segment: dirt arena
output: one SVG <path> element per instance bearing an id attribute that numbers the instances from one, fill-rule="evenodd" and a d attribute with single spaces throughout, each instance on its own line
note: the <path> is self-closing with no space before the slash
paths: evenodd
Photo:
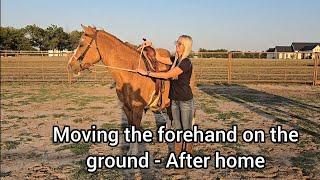
<path id="1" fill-rule="evenodd" d="M 195 144 L 194 151 L 196 155 L 212 155 L 214 151 L 219 150 L 222 155 L 262 155 L 266 157 L 266 168 L 262 170 L 254 169 L 250 170 L 216 169 L 210 165 L 208 169 L 165 169 L 163 165 L 153 165 L 150 169 L 140 171 L 112 169 L 104 169 L 92 174 L 87 173 L 84 161 L 89 154 L 120 155 L 123 151 L 120 146 L 112 148 L 104 144 L 52 144 L 52 125 L 69 125 L 73 128 L 79 128 L 87 129 L 93 124 L 105 129 L 120 128 L 120 111 L 115 91 L 109 84 L 103 85 L 99 84 L 77 83 L 71 85 L 58 83 L 28 83 L 1 83 L 1 179 L 107 179 L 189 179 L 272 178 L 299 179 L 305 178 L 320 179 L 320 87 L 305 85 L 275 85 L 271 84 L 229 85 L 220 84 L 204 85 L 199 85 L 195 97 L 197 109 L 196 116 L 196 123 L 203 129 L 213 128 L 230 129 L 231 125 L 237 124 L 240 131 L 246 128 L 253 129 L 262 129 L 266 132 L 273 126 L 281 124 L 285 130 L 297 129 L 301 135 L 298 143 L 274 144 L 267 137 L 267 142 L 263 144 L 253 143 L 249 144 L 241 141 L 236 144 L 224 143 L 202 144 Z M 167 154 L 167 145 L 163 143 L 150 143 L 145 146 L 152 156 L 156 158 L 165 158 Z M 152 113 L 148 112 L 142 120 L 142 128 L 156 131 L 156 124 Z"/>

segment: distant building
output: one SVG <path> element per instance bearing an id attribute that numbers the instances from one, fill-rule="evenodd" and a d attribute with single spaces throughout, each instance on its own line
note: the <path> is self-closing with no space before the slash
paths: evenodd
<path id="1" fill-rule="evenodd" d="M 275 51 L 275 48 L 270 48 L 265 52 L 269 52 L 267 54 L 267 59 L 275 59 L 276 58 L 275 53 L 271 53 Z"/>
<path id="2" fill-rule="evenodd" d="M 67 50 L 66 49 L 61 51 L 62 50 L 53 49 L 55 50 L 48 50 L 48 55 L 49 57 L 58 56 L 67 56 L 69 55 L 67 54 L 72 52 Z"/>
<path id="3" fill-rule="evenodd" d="M 275 48 L 270 48 L 266 51 L 269 52 L 266 57 L 269 59 L 310 59 L 314 58 L 312 53 L 319 52 L 320 54 L 320 43 L 314 43 L 298 42 L 294 42 L 290 45 L 292 46 L 275 46 Z M 270 53 L 273 52 L 275 53 Z"/>
<path id="4" fill-rule="evenodd" d="M 275 49 L 276 58 L 279 59 L 294 59 L 294 55 L 293 50 L 291 46 L 276 46 Z"/>
<path id="5" fill-rule="evenodd" d="M 320 43 L 299 43 L 295 42 L 291 45 L 293 49 L 293 51 L 297 53 L 297 59 L 311 59 L 315 57 L 312 57 L 312 53 L 319 52 L 320 52 Z"/>

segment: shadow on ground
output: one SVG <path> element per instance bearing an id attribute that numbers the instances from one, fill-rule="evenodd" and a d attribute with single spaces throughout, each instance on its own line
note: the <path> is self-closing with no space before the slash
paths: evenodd
<path id="1" fill-rule="evenodd" d="M 250 88 L 244 85 L 213 85 L 199 86 L 199 89 L 203 92 L 215 98 L 219 98 L 223 97 L 231 101 L 239 104 L 262 116 L 268 118 L 266 119 L 274 120 L 283 124 L 288 124 L 294 128 L 306 133 L 312 135 L 316 137 L 320 137 L 320 126 L 319 122 L 320 112 L 320 105 L 315 105 L 295 100 L 290 99 L 285 97 L 260 91 L 255 89 Z"/>

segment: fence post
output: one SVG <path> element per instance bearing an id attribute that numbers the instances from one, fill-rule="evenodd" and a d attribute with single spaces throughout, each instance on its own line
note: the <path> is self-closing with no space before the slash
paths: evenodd
<path id="1" fill-rule="evenodd" d="M 200 67 L 200 71 L 198 75 L 197 81 L 199 82 L 202 78 L 202 76 L 203 72 L 201 71 L 203 71 L 202 68 L 203 67 Z"/>
<path id="2" fill-rule="evenodd" d="M 232 67 L 231 63 L 232 57 L 232 52 L 228 52 L 228 84 L 230 85 L 231 84 L 232 76 Z"/>
<path id="3" fill-rule="evenodd" d="M 42 73 L 42 77 L 43 83 L 45 81 L 44 74 L 44 59 L 43 52 L 41 52 L 41 67 Z"/>
<path id="4" fill-rule="evenodd" d="M 66 68 L 68 76 L 68 82 L 70 86 L 72 83 L 73 76 L 72 73 L 71 74 L 68 70 L 68 68 Z M 73 53 L 68 53 L 67 60 L 68 58 L 68 62 L 69 60 L 73 55 Z"/>
<path id="5" fill-rule="evenodd" d="M 285 66 L 284 77 L 285 81 L 287 81 L 287 59 L 285 62 Z"/>
<path id="6" fill-rule="evenodd" d="M 313 79 L 313 85 L 317 85 L 318 84 L 317 80 L 318 82 L 317 78 L 318 74 L 318 67 L 319 61 L 318 63 L 319 57 L 319 53 L 314 53 L 314 64 Z"/>
<path id="7" fill-rule="evenodd" d="M 97 81 L 97 70 L 95 65 L 94 68 L 94 74 L 95 72 L 94 79 L 95 83 L 99 83 Z"/>
<path id="8" fill-rule="evenodd" d="M 22 60 L 21 56 L 20 56 L 17 54 L 15 54 L 15 57 L 18 56 L 17 60 L 18 58 L 18 73 L 19 71 L 17 80 L 19 80 L 21 78 L 22 81 L 23 79 L 21 73 L 21 64 L 20 66 L 21 62 L 20 61 Z"/>

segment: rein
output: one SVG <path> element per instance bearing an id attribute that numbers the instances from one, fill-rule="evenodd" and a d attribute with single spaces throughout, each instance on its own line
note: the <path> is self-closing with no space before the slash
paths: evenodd
<path id="1" fill-rule="evenodd" d="M 131 72 L 137 73 L 138 71 L 137 70 L 122 68 L 113 66 L 101 65 L 92 65 L 95 66 L 106 67 L 107 68 L 119 70 Z"/>

